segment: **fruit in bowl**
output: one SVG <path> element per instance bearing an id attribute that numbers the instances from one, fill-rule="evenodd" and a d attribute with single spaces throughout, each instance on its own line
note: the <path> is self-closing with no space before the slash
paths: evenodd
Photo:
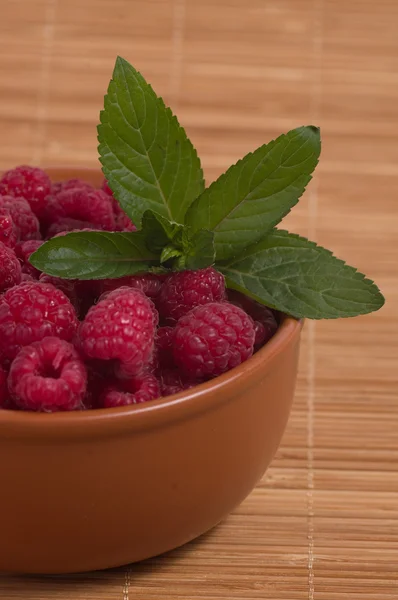
<path id="1" fill-rule="evenodd" d="M 316 127 L 301 127 L 282 136 L 243 158 L 206 189 L 199 160 L 183 129 L 138 72 L 122 59 L 118 59 L 102 112 L 99 133 L 101 170 L 41 169 L 25 166 L 6 171 L 0 178 L 0 438 L 2 491 L 0 509 L 6 515 L 0 546 L 0 571 L 56 573 L 106 568 L 150 557 L 185 543 L 214 526 L 244 499 L 265 471 L 278 446 L 287 421 L 294 390 L 302 318 L 336 318 L 368 313 L 381 307 L 384 300 L 375 284 L 315 243 L 275 227 L 305 191 L 320 154 L 320 133 Z"/>

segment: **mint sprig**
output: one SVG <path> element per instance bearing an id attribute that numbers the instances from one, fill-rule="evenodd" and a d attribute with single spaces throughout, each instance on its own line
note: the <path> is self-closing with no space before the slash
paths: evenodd
<path id="1" fill-rule="evenodd" d="M 276 228 L 302 195 L 318 162 L 321 147 L 319 129 L 313 126 L 299 127 L 262 146 L 239 161 L 206 189 L 198 155 L 178 121 L 140 74 L 122 58 L 117 58 L 98 128 L 99 152 L 104 174 L 118 202 L 140 230 L 132 233 L 84 232 L 72 233 L 49 240 L 30 257 L 30 262 L 38 269 L 54 276 L 76 279 L 116 278 L 141 272 L 204 268 L 213 265 L 224 274 L 229 287 L 240 291 L 271 307 L 294 316 L 314 319 L 346 317 L 369 313 L 384 305 L 384 298 L 374 283 L 325 249 L 306 239 Z"/>

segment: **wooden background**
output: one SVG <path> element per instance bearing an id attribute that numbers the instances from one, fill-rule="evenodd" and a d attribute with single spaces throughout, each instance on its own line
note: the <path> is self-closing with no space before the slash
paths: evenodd
<path id="1" fill-rule="evenodd" d="M 281 449 L 263 482 L 225 523 L 199 541 L 169 555 L 128 569 L 64 578 L 0 577 L 0 598 L 39 600 L 200 600 L 240 599 L 255 600 L 386 600 L 398 597 L 398 253 L 398 0 L 107 0 L 1 0 L 0 39 L 0 169 L 22 163 L 96 165 L 96 122 L 116 55 L 123 55 L 139 69 L 177 113 L 199 151 L 209 181 L 242 155 L 290 128 L 311 123 L 322 126 L 323 153 L 318 172 L 300 204 L 289 218 L 289 228 L 317 240 L 377 280 L 388 302 L 379 313 L 364 318 L 306 324 L 295 406 Z"/>

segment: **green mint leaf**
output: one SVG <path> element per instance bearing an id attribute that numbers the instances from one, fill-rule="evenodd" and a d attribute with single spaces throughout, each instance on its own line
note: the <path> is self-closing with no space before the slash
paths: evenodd
<path id="1" fill-rule="evenodd" d="M 172 221 L 183 223 L 186 211 L 192 202 L 204 189 L 203 174 L 196 151 L 187 137 L 185 132 L 161 98 L 157 97 L 151 86 L 145 80 L 126 60 L 118 56 L 100 117 L 100 124 L 98 128 L 99 152 L 104 174 L 122 208 L 140 229 L 144 211 L 151 209 Z"/>
<path id="2" fill-rule="evenodd" d="M 30 260 L 31 264 L 41 271 L 54 276 L 70 279 L 96 279 L 121 277 L 151 270 L 159 265 L 159 256 L 148 250 L 142 232 L 99 232 L 82 232 L 70 233 L 64 236 L 55 237 L 45 243 L 31 255 Z"/>
<path id="3" fill-rule="evenodd" d="M 161 253 L 160 259 L 160 263 L 162 264 L 173 258 L 179 258 L 182 254 L 181 250 L 177 249 L 173 245 L 169 245 L 164 247 Z"/>
<path id="4" fill-rule="evenodd" d="M 282 219 L 298 201 L 311 178 L 311 174 L 317 164 L 320 153 L 320 133 L 318 128 L 311 126 L 294 129 L 247 155 L 230 168 L 213 183 L 203 193 L 191 206 L 186 215 L 186 223 L 196 230 L 205 229 L 214 231 L 217 260 L 225 260 L 239 255 L 245 247 L 258 241 Z"/>
<path id="5" fill-rule="evenodd" d="M 150 210 L 146 210 L 143 216 L 142 223 L 142 231 L 148 248 L 154 252 L 161 252 L 165 246 L 172 242 L 177 238 L 179 239 L 185 226 L 171 221 Z"/>
<path id="6" fill-rule="evenodd" d="M 228 264 L 216 267 L 226 276 L 228 286 L 247 293 L 262 303 L 299 318 L 305 317 L 313 319 L 351 317 L 376 311 L 384 305 L 384 299 L 377 286 L 354 268 L 333 256 L 331 252 L 302 237 L 280 230 L 274 230 L 262 241 L 246 249 L 240 257 L 231 260 Z"/>
<path id="7" fill-rule="evenodd" d="M 189 228 L 188 230 L 184 230 L 183 243 L 183 247 L 185 262 L 185 269 L 196 270 L 205 268 L 214 264 L 215 258 L 214 235 L 213 231 L 203 230 L 196 231 L 191 237 Z"/>

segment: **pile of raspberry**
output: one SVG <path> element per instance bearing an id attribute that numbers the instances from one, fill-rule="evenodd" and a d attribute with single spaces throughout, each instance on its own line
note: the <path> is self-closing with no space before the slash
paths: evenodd
<path id="1" fill-rule="evenodd" d="M 29 263 L 29 256 L 47 239 L 74 230 L 135 231 L 135 226 L 119 206 L 106 182 L 98 189 L 79 179 L 52 183 L 46 173 L 38 168 L 22 166 L 4 173 L 0 179 L 0 409 L 47 412 L 109 408 L 141 403 L 180 392 L 221 375 L 245 361 L 274 335 L 278 327 L 277 314 L 236 291 L 226 291 L 224 277 L 212 267 L 196 271 L 173 272 L 161 275 L 144 274 L 109 280 L 83 281 L 59 279 L 40 272 Z"/>

